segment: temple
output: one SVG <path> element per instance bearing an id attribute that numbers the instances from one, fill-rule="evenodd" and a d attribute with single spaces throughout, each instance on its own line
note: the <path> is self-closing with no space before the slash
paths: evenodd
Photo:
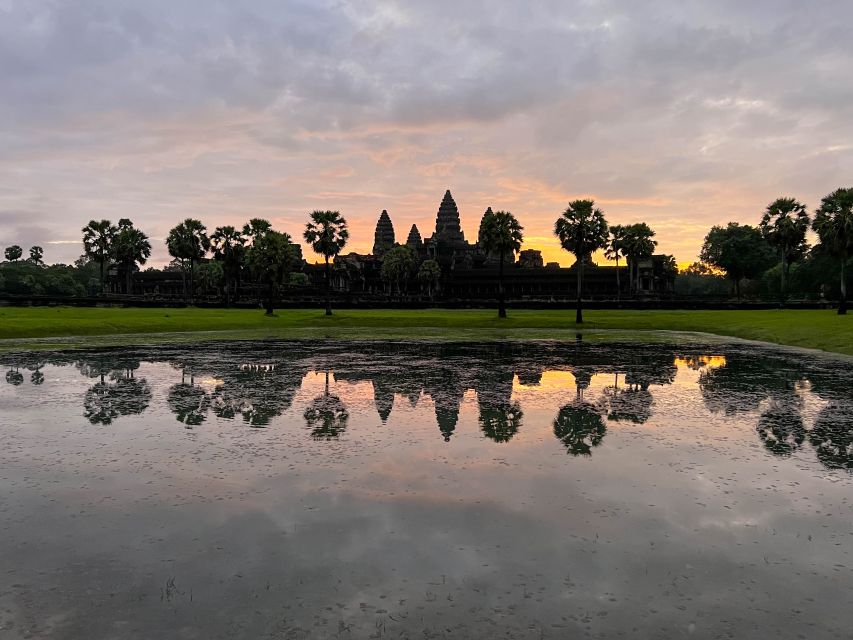
<path id="1" fill-rule="evenodd" d="M 391 216 L 384 208 L 379 215 L 375 228 L 372 252 L 366 255 L 352 252 L 334 258 L 331 285 L 337 301 L 357 306 L 386 305 L 393 299 L 395 303 L 412 303 L 439 302 L 453 306 L 489 304 L 498 298 L 498 255 L 488 255 L 477 242 L 467 240 L 462 229 L 460 210 L 449 189 L 439 203 L 433 232 L 426 237 L 413 223 L 403 245 L 410 249 L 415 259 L 413 271 L 405 282 L 390 283 L 382 279 L 383 260 L 389 250 L 399 245 Z M 589 259 L 584 263 L 583 298 L 589 300 L 656 300 L 672 296 L 675 274 L 670 256 L 655 255 L 636 264 L 636 277 L 632 287 L 628 264 L 599 266 Z M 577 295 L 577 263 L 567 268 L 555 263 L 544 263 L 542 253 L 535 249 L 525 249 L 505 262 L 504 289 L 507 301 L 517 304 L 570 303 Z M 326 285 L 323 264 L 310 264 L 303 258 L 301 247 L 297 246 L 292 272 L 297 276 L 282 293 L 292 304 L 311 303 L 317 300 Z M 179 270 L 147 270 L 133 274 L 133 291 L 144 298 L 169 300 L 184 297 L 184 283 Z M 235 301 L 239 304 L 256 304 L 259 297 L 256 283 L 243 282 Z M 107 290 L 112 294 L 121 293 L 125 280 L 114 266 L 108 272 Z M 436 262 L 427 271 L 432 275 L 419 277 L 420 266 L 427 261 Z M 448 426 L 453 422 L 450 411 L 444 420 Z M 200 292 L 196 300 L 204 300 L 205 294 Z"/>
<path id="2" fill-rule="evenodd" d="M 451 193 L 447 189 L 438 207 L 433 233 L 424 239 L 417 225 L 412 225 L 404 245 L 414 253 L 417 266 L 427 260 L 434 260 L 440 268 L 440 277 L 434 287 L 439 299 L 458 302 L 491 299 L 497 295 L 498 256 L 488 255 L 477 242 L 468 242 L 462 229 L 460 211 Z M 555 301 L 575 298 L 577 289 L 576 265 L 566 268 L 556 263 L 545 264 L 540 250 L 526 249 L 511 259 L 511 265 L 505 271 L 504 286 L 508 300 Z M 395 244 L 393 223 L 387 210 L 382 210 L 376 224 L 372 254 L 349 253 L 335 258 L 334 287 L 338 293 L 367 303 L 373 297 L 387 297 L 391 287 L 381 279 L 382 258 Z M 623 264 L 618 267 L 620 288 L 617 290 L 617 266 L 599 266 L 589 259 L 584 268 L 584 299 L 611 299 L 629 295 L 629 268 Z M 667 296 L 672 292 L 674 275 L 667 268 L 667 256 L 655 255 L 637 265 L 638 277 L 632 295 L 653 299 Z M 424 283 L 418 281 L 416 267 L 408 284 L 407 295 L 411 300 L 425 295 Z M 311 279 L 319 285 L 321 273 L 316 270 Z M 308 272 L 315 271 L 312 265 L 305 265 Z M 482 215 L 492 212 L 490 207 Z"/>

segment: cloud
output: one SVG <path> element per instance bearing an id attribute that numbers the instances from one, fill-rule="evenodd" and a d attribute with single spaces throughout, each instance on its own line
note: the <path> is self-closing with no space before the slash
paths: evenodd
<path id="1" fill-rule="evenodd" d="M 594 196 L 615 223 L 639 217 L 658 227 L 661 248 L 684 262 L 695 258 L 707 227 L 731 220 L 755 223 L 767 201 L 789 192 L 812 205 L 851 176 L 853 148 L 843 142 L 853 137 L 853 51 L 843 27 L 853 18 L 850 3 L 828 0 L 819 11 L 797 2 L 584 2 L 413 2 L 391 1 L 307 2 L 263 0 L 244 7 L 223 0 L 174 2 L 8 0 L 0 5 L 0 210 L 30 212 L 27 222 L 47 234 L 33 238 L 43 245 L 71 238 L 91 217 L 130 217 L 156 238 L 187 214 L 203 219 L 210 227 L 264 214 L 297 236 L 307 212 L 316 207 L 339 207 L 354 225 L 353 249 L 369 249 L 377 212 L 387 208 L 401 230 L 415 221 L 428 236 L 443 190 L 451 188 L 459 201 L 466 233 L 473 234 L 486 205 L 515 211 L 531 236 L 545 237 L 569 196 Z M 19 226 L 0 217 L 0 241 L 13 241 Z M 74 259 L 80 248 L 53 245 L 60 260 Z M 157 245 L 152 261 L 165 262 L 165 250 Z"/>

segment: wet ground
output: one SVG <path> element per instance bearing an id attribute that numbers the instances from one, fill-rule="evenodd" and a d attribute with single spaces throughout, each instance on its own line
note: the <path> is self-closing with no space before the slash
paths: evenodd
<path id="1" fill-rule="evenodd" d="M 114 351 L 0 355 L 6 381 L 0 387 L 0 638 L 808 638 L 851 638 L 853 617 L 853 367 L 849 361 L 740 344 L 588 344 L 580 343 L 397 344 L 271 342 Z"/>

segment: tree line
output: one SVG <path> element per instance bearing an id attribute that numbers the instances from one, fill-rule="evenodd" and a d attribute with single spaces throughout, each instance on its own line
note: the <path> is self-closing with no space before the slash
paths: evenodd
<path id="1" fill-rule="evenodd" d="M 853 247 L 853 189 L 840 188 L 825 196 L 811 218 L 804 204 L 791 197 L 777 198 L 767 207 L 757 227 L 730 222 L 725 226 L 714 226 L 705 237 L 698 264 L 694 264 L 686 273 L 704 276 L 722 272 L 732 282 L 739 298 L 742 283 L 780 265 L 781 302 L 787 299 L 791 267 L 811 251 L 837 259 L 840 266 L 840 314 L 846 313 L 846 263 Z M 185 300 L 193 303 L 199 268 L 204 281 L 220 283 L 227 306 L 236 296 L 241 282 L 248 280 L 264 289 L 264 306 L 268 314 L 273 312 L 275 297 L 281 286 L 289 282 L 297 253 L 290 234 L 274 230 L 268 220 L 253 218 L 242 227 L 218 226 L 210 234 L 202 221 L 188 217 L 169 231 L 164 244 L 181 274 Z M 628 292 L 639 291 L 639 264 L 652 256 L 657 245 L 654 231 L 644 222 L 611 226 L 593 200 L 579 199 L 571 202 L 554 223 L 553 231 L 563 249 L 573 254 L 577 265 L 577 295 L 576 322 L 583 323 L 582 306 L 584 271 L 594 252 L 602 250 L 607 258 L 616 262 L 617 297 L 622 293 L 620 258 L 628 264 Z M 106 269 L 113 264 L 124 281 L 125 293 L 133 293 L 133 273 L 148 261 L 152 249 L 149 237 L 125 217 L 114 224 L 108 220 L 92 220 L 81 230 L 85 258 L 97 267 L 99 289 L 103 293 Z M 512 212 L 487 210 L 481 221 L 477 242 L 485 253 L 498 259 L 498 315 L 506 318 L 504 291 L 504 262 L 514 260 L 523 243 L 523 228 Z M 337 211 L 312 211 L 302 237 L 324 260 L 325 306 L 327 315 L 331 315 L 331 263 L 347 244 L 349 235 L 346 219 Z M 397 244 L 385 253 L 381 270 L 382 279 L 402 296 L 404 284 L 414 276 L 432 294 L 441 277 L 441 268 L 433 259 L 420 262 L 409 247 Z M 32 246 L 26 264 L 37 267 L 44 266 L 42 247 Z M 24 251 L 15 244 L 5 249 L 7 263 L 18 264 Z M 808 229 L 815 230 L 821 242 L 811 250 L 805 240 Z M 675 272 L 675 259 L 667 255 L 666 268 Z M 66 286 L 79 295 L 81 284 L 74 281 Z"/>
<path id="2" fill-rule="evenodd" d="M 792 197 L 780 197 L 769 204 L 756 227 L 730 222 L 725 226 L 714 226 L 705 237 L 700 254 L 702 262 L 722 271 L 733 284 L 740 300 L 742 280 L 756 278 L 776 266 L 780 267 L 780 303 L 787 301 L 791 266 L 811 254 L 828 256 L 837 260 L 839 266 L 840 294 L 838 313 L 844 315 L 847 310 L 846 279 L 846 264 L 853 249 L 853 188 L 839 188 L 824 197 L 811 218 L 808 213 L 806 205 Z M 810 228 L 817 234 L 820 244 L 810 249 L 806 237 Z"/>

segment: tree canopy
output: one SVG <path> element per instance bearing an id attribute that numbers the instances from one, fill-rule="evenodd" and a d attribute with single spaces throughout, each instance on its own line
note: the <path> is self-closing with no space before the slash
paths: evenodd
<path id="1" fill-rule="evenodd" d="M 721 269 L 734 284 L 738 297 L 740 297 L 740 284 L 743 279 L 757 277 L 775 262 L 773 251 L 757 228 L 747 225 L 730 222 L 726 227 L 714 226 L 706 236 L 700 254 L 701 260 L 705 263 Z"/>

